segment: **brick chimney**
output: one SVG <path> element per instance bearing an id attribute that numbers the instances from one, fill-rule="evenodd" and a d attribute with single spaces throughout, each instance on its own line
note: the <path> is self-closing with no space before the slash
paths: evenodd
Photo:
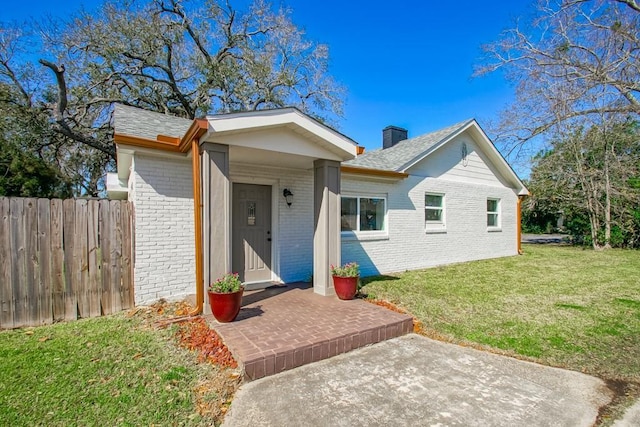
<path id="1" fill-rule="evenodd" d="M 399 142 L 408 138 L 408 131 L 402 128 L 394 126 L 388 126 L 382 130 L 383 136 L 383 149 L 389 148 L 395 145 Z"/>

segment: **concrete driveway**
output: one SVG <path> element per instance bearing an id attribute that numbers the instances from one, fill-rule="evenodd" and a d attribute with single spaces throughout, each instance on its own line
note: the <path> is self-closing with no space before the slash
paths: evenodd
<path id="1" fill-rule="evenodd" d="M 575 372 L 552 368 L 432 340 L 413 333 L 243 385 L 237 394 L 223 425 L 227 427 L 246 426 L 575 426 L 592 426 L 597 416 L 599 407 L 610 402 L 611 392 L 600 379 Z"/>

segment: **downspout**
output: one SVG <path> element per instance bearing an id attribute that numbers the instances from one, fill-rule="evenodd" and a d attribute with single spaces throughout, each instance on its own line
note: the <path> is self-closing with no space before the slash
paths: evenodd
<path id="1" fill-rule="evenodd" d="M 524 196 L 518 196 L 516 218 L 517 216 L 517 248 L 518 254 L 522 255 L 523 254 L 521 244 L 522 231 L 521 216 L 521 203 Z"/>
<path id="2" fill-rule="evenodd" d="M 198 138 L 194 138 L 191 143 L 192 162 L 194 205 L 194 222 L 195 244 L 195 260 L 196 292 L 196 306 L 193 311 L 188 315 L 196 315 L 201 313 L 203 309 L 204 299 L 203 268 L 202 219 L 201 185 L 200 162 L 199 142 Z"/>

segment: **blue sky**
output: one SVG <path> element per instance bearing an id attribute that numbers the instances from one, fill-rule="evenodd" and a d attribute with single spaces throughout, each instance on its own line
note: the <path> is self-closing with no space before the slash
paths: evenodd
<path id="1" fill-rule="evenodd" d="M 465 0 L 450 1 L 400 0 L 395 2 L 383 1 L 290 0 L 272 3 L 286 5 L 291 9 L 294 23 L 305 30 L 309 38 L 330 45 L 331 73 L 348 90 L 344 116 L 338 126 L 339 130 L 368 149 L 378 148 L 381 144 L 381 130 L 389 124 L 407 128 L 410 136 L 416 136 L 473 117 L 486 129 L 488 123 L 498 120 L 498 113 L 513 99 L 513 90 L 500 73 L 472 79 L 473 68 L 481 54 L 480 46 L 496 39 L 501 31 L 513 25 L 516 19 L 531 12 L 532 0 L 491 1 Z M 32 0 L 28 2 L 11 2 L 0 9 L 0 20 L 7 21 L 41 17 L 47 14 L 63 17 L 83 5 L 90 11 L 102 2 L 94 0 L 65 0 L 61 2 L 46 0 Z M 242 4 L 248 1 L 232 1 L 232 5 Z"/>

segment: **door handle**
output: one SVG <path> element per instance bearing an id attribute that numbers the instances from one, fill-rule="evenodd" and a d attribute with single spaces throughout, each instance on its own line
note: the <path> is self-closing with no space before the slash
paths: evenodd
<path id="1" fill-rule="evenodd" d="M 273 240 L 271 238 L 267 238 L 267 241 L 271 242 Z"/>

